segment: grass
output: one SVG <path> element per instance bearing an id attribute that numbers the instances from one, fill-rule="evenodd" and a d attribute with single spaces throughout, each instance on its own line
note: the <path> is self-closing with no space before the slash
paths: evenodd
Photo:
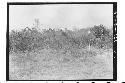
<path id="1" fill-rule="evenodd" d="M 89 29 L 81 29 L 77 31 L 65 30 L 60 30 L 62 29 L 56 30 L 53 29 L 45 30 L 41 32 L 36 29 L 32 28 L 33 29 L 27 28 L 23 29 L 20 31 L 16 31 L 12 30 L 9 34 L 9 79 L 12 80 L 57 80 L 86 79 L 99 79 L 104 77 L 107 75 L 111 78 L 112 78 L 113 72 L 113 64 L 112 60 L 113 60 L 112 56 L 113 52 L 112 53 L 113 40 L 112 35 L 110 30 L 106 29 L 105 28 L 104 26 L 100 25 L 99 26 L 95 26 Z M 91 30 L 91 34 L 88 34 L 87 31 Z"/>
<path id="2" fill-rule="evenodd" d="M 111 76 L 108 78 L 112 78 L 112 74 L 113 75 L 111 67 L 112 63 L 112 58 L 110 57 L 110 59 L 106 57 L 109 57 L 109 52 L 111 54 L 111 52 L 107 51 L 108 52 L 103 52 L 101 55 L 97 53 L 96 55 L 92 56 L 93 54 L 91 53 L 87 53 L 90 51 L 85 49 L 83 50 L 84 54 L 79 57 L 75 57 L 70 54 L 71 53 L 63 54 L 60 52 L 56 53 L 58 52 L 52 53 L 51 51 L 53 50 L 44 49 L 40 51 L 36 53 L 37 52 L 28 53 L 27 55 L 22 53 L 23 54 L 12 53 L 10 56 L 10 79 L 12 80 L 17 79 L 15 80 L 19 80 L 55 80 L 53 79 L 58 80 L 64 79 L 62 80 L 75 79 L 94 79 L 105 78 L 105 76 L 109 74 Z M 111 57 L 113 55 L 110 55 Z M 88 57 L 83 57 L 86 56 Z M 90 56 L 87 55 L 92 55 Z M 91 50 L 90 52 L 92 52 Z M 95 54 L 95 51 L 94 52 Z"/>

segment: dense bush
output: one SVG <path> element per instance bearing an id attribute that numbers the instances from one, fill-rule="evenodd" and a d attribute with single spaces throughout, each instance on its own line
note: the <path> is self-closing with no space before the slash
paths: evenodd
<path id="1" fill-rule="evenodd" d="M 9 51 L 20 52 L 18 51 L 22 52 L 29 51 L 27 52 L 34 51 L 36 49 L 49 49 L 58 50 L 74 48 L 75 49 L 79 49 L 87 47 L 88 45 L 103 49 L 104 48 L 112 48 L 113 46 L 113 38 L 112 31 L 108 29 L 107 29 L 102 25 L 98 25 L 100 26 L 95 26 L 91 28 L 76 30 L 78 31 L 65 30 L 57 29 L 59 30 L 51 29 L 46 30 L 45 28 L 42 32 L 41 32 L 35 28 L 29 29 L 31 28 L 25 27 L 27 28 L 20 30 L 22 31 L 16 31 L 12 30 L 9 34 Z M 87 32 L 90 31 L 90 33 Z"/>

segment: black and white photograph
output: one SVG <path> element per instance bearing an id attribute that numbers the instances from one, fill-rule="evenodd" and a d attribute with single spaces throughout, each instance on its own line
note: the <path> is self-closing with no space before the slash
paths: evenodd
<path id="1" fill-rule="evenodd" d="M 6 72 L 7 74 L 6 79 L 15 81 L 22 80 L 32 80 L 61 80 L 85 80 L 89 81 L 94 80 L 116 80 L 117 74 L 117 57 L 116 52 L 117 46 L 115 38 L 116 36 L 116 24 L 117 20 L 116 17 L 117 9 L 114 9 L 117 7 L 116 2 L 99 3 L 99 2 L 92 3 L 92 2 L 88 3 L 82 2 L 72 2 L 66 3 L 68 2 L 52 3 L 47 2 L 41 3 L 43 2 L 35 3 L 20 3 L 8 2 L 7 5 L 7 46 L 6 61 L 7 65 Z"/>

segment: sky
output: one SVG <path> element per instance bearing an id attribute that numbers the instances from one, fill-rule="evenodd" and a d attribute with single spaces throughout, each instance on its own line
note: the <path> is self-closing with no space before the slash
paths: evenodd
<path id="1" fill-rule="evenodd" d="M 69 29 L 76 28 L 80 28 L 93 27 L 91 26 L 102 24 L 108 27 L 114 26 L 113 25 L 113 5 L 111 4 L 58 4 L 52 5 L 52 4 L 50 5 L 10 5 L 9 8 L 9 25 L 10 29 L 18 29 L 28 27 L 32 27 L 35 19 L 39 19 L 40 24 L 41 28 L 49 26 L 51 27 L 58 28 L 63 27 Z"/>

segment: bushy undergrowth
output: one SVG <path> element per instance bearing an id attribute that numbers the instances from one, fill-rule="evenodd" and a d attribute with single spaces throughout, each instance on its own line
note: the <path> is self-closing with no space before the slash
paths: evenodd
<path id="1" fill-rule="evenodd" d="M 42 32 L 34 28 L 31 29 L 27 27 L 28 28 L 23 29 L 20 31 L 16 31 L 12 30 L 9 34 L 9 51 L 12 52 L 24 52 L 28 51 L 28 52 L 36 50 L 46 49 L 61 50 L 79 49 L 86 48 L 88 46 L 92 46 L 96 48 L 107 49 L 112 48 L 113 46 L 113 35 L 111 30 L 110 29 L 106 29 L 103 25 L 98 25 L 100 26 L 95 26 L 91 28 L 77 30 L 77 31 L 66 30 L 58 29 L 60 30 L 51 29 L 43 30 Z M 90 33 L 87 32 L 90 31 Z"/>

